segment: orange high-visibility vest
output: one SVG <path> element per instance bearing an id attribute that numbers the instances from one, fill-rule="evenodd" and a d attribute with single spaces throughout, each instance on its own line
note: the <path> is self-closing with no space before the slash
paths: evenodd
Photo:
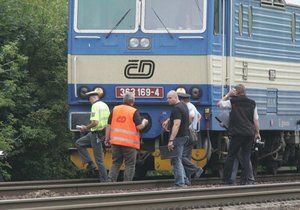
<path id="1" fill-rule="evenodd" d="M 135 148 L 136 149 L 140 149 L 140 137 L 138 129 L 137 129 L 133 119 L 134 119 L 134 113 L 138 110 L 133 107 L 126 105 L 120 105 L 115 107 L 114 108 L 112 114 L 112 119 L 110 129 L 110 143 L 113 145 L 118 145 Z"/>

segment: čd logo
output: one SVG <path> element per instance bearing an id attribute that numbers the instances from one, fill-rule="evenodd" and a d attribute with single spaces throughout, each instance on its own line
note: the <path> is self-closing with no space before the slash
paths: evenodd
<path id="1" fill-rule="evenodd" d="M 126 117 L 124 116 L 119 116 L 116 120 L 117 122 L 122 123 L 126 122 Z"/>
<path id="2" fill-rule="evenodd" d="M 153 61 L 149 60 L 129 60 L 129 64 L 126 65 L 124 72 L 125 77 L 129 79 L 148 79 L 152 77 L 154 73 L 155 68 L 155 64 Z"/>

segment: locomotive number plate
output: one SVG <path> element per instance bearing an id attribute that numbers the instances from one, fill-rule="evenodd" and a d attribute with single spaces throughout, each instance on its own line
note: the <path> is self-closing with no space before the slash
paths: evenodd
<path id="1" fill-rule="evenodd" d="M 115 94 L 116 98 L 123 98 L 123 94 L 127 92 L 133 92 L 136 98 L 163 98 L 164 96 L 164 88 L 162 87 L 144 86 L 119 86 L 115 87 Z"/>

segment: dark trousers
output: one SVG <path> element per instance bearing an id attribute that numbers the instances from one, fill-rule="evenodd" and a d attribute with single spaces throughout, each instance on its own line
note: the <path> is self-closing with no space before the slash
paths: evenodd
<path id="1" fill-rule="evenodd" d="M 231 180 L 236 180 L 236 178 L 238 171 L 239 164 L 241 165 L 242 169 L 240 184 L 242 185 L 246 183 L 254 183 L 255 179 L 254 178 L 252 166 L 251 162 L 250 165 L 252 173 L 248 175 L 250 176 L 248 177 L 246 177 L 246 175 L 244 173 L 243 167 L 244 168 L 242 164 L 243 164 L 241 154 L 241 150 L 238 152 L 237 159 L 235 159 L 233 166 L 233 172 L 232 170 Z"/>
<path id="2" fill-rule="evenodd" d="M 231 177 L 233 169 L 234 162 L 236 159 L 239 151 L 241 148 L 241 159 L 243 167 L 242 182 L 246 184 L 250 184 L 250 181 L 254 182 L 253 181 L 248 178 L 253 176 L 253 174 L 252 167 L 250 158 L 251 154 L 251 150 L 254 138 L 254 136 L 232 136 L 232 137 L 229 144 L 229 149 L 227 159 L 225 163 L 224 170 L 224 181 L 229 184 L 235 183 L 235 180 L 232 180 Z"/>
<path id="3" fill-rule="evenodd" d="M 108 176 L 110 181 L 115 182 L 117 181 L 117 179 L 119 172 L 120 168 L 124 161 L 125 166 L 124 175 L 124 181 L 132 181 L 135 173 L 135 169 L 136 161 L 137 150 L 133 148 L 122 146 L 116 145 L 112 145 L 112 166 Z"/>

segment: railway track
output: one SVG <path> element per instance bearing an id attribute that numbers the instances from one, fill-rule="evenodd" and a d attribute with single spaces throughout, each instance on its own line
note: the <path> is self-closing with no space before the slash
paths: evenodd
<path id="1" fill-rule="evenodd" d="M 98 179 L 94 178 L 90 178 L 88 179 L 78 179 L 60 180 L 50 180 L 32 181 L 25 181 L 7 182 L 0 182 L 0 187 L 19 186 L 27 186 L 50 185 L 65 184 L 69 184 L 86 183 L 93 183 L 98 181 Z"/>
<path id="2" fill-rule="evenodd" d="M 113 191 L 132 190 L 155 189 L 160 188 L 172 187 L 174 183 L 174 179 L 151 180 L 128 182 L 106 183 L 100 183 L 95 179 L 88 179 L 82 180 L 79 179 L 75 180 L 62 180 L 42 181 L 26 182 L 22 182 L 0 183 L 0 197 L 7 199 L 9 197 L 19 196 L 23 196 L 29 193 L 35 192 L 43 190 L 49 191 L 60 195 L 65 193 L 72 194 L 100 193 L 113 192 Z M 258 183 L 270 182 L 291 181 L 300 180 L 300 174 L 284 174 L 275 176 L 269 175 L 259 176 L 255 178 Z M 201 178 L 201 179 L 193 181 L 192 185 L 213 185 L 220 184 L 221 182 L 220 178 Z"/>
<path id="3" fill-rule="evenodd" d="M 143 192 L 135 192 L 111 193 L 99 195 L 92 195 L 60 197 L 32 199 L 4 200 L 0 201 L 0 209 L 48 210 L 73 209 L 106 209 L 104 210 L 117 209 L 139 210 L 146 209 L 172 209 L 201 208 L 205 207 L 254 203 L 260 202 L 288 200 L 300 199 L 300 182 L 291 182 L 289 183 L 261 184 L 257 185 L 237 186 L 222 186 L 206 188 L 200 187 L 181 189 L 173 189 L 155 190 Z"/>

